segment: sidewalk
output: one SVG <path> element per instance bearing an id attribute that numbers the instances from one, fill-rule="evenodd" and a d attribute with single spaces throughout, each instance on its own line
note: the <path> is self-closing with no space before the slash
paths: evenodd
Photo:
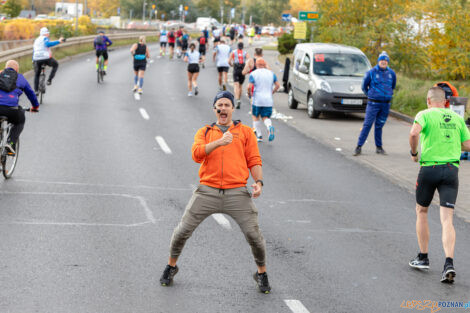
<path id="1" fill-rule="evenodd" d="M 308 117 L 305 105 L 300 105 L 297 110 L 289 109 L 287 105 L 287 93 L 277 93 L 274 98 L 275 102 L 274 107 L 278 118 L 302 133 L 334 149 L 349 159 L 372 168 L 390 180 L 414 194 L 416 181 L 419 169 L 419 163 L 412 162 L 409 151 L 408 137 L 411 125 L 407 122 L 389 116 L 383 131 L 384 148 L 387 152 L 386 156 L 378 155 L 375 152 L 374 136 L 372 128 L 367 141 L 362 150 L 363 154 L 357 157 L 352 156 L 363 122 L 364 114 L 331 114 L 326 116 L 322 114 L 319 119 L 312 119 Z M 459 192 L 456 207 L 456 215 L 470 223 L 470 161 L 463 160 L 460 166 L 459 175 Z M 284 65 L 277 60 L 278 52 L 274 51 L 265 51 L 264 55 L 266 60 L 279 79 L 282 79 L 282 72 Z M 438 205 L 438 195 L 436 191 L 434 203 Z M 415 204 L 410 202 L 410 209 L 414 208 Z M 276 138 L 282 138 L 282 134 L 278 134 Z M 315 156 L 310 156 L 313 161 Z"/>

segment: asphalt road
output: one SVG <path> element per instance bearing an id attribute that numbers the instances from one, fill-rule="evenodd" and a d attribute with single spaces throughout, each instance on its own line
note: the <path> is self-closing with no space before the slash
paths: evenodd
<path id="1" fill-rule="evenodd" d="M 408 261 L 416 255 L 414 196 L 371 170 L 361 166 L 285 124 L 275 120 L 276 138 L 273 143 L 261 143 L 265 186 L 261 198 L 256 200 L 262 232 L 267 242 L 268 273 L 273 290 L 270 295 L 258 294 L 252 276 L 256 268 L 248 245 L 235 222 L 207 218 L 187 243 L 179 262 L 180 270 L 172 287 L 161 287 L 158 280 L 167 260 L 170 237 L 198 181 L 198 165 L 191 160 L 190 149 L 196 129 L 215 121 L 211 106 L 217 87 L 216 70 L 212 62 L 200 73 L 200 96 L 187 98 L 185 65 L 182 61 L 155 58 L 145 74 L 144 95 L 137 101 L 131 91 L 133 85 L 131 58 L 126 48 L 111 52 L 109 72 L 101 86 L 96 83 L 93 56 L 83 56 L 61 65 L 52 86 L 48 87 L 40 114 L 28 115 L 17 170 L 10 181 L 0 181 L 0 312 L 176 312 L 180 313 L 239 312 L 391 312 L 410 311 L 399 307 L 405 300 L 468 301 L 470 293 L 470 253 L 468 249 L 470 230 L 463 221 L 456 219 L 457 241 L 455 263 L 457 272 L 456 283 L 450 286 L 439 283 L 444 257 L 441 246 L 439 217 L 436 208 L 431 209 L 430 271 L 420 272 L 408 268 Z M 249 108 L 246 101 L 234 117 L 251 126 Z M 164 149 L 156 140 L 157 135 L 164 139 L 169 149 Z M 151 55 L 156 56 L 156 46 L 152 45 Z"/>

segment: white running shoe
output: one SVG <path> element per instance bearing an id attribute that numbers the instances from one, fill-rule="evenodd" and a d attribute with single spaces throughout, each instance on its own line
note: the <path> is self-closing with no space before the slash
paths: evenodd
<path id="1" fill-rule="evenodd" d="M 192 92 L 191 91 L 188 93 L 188 97 L 191 97 L 192 96 Z"/>
<path id="2" fill-rule="evenodd" d="M 140 94 L 144 93 L 143 92 L 142 88 L 138 88 L 137 92 Z"/>
<path id="3" fill-rule="evenodd" d="M 138 90 L 138 85 L 134 85 L 134 89 L 133 87 L 132 91 L 135 92 Z"/>

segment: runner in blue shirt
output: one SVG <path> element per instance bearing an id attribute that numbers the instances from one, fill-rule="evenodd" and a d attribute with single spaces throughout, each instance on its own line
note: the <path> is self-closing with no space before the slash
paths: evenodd
<path id="1" fill-rule="evenodd" d="M 104 59 L 104 73 L 105 75 L 107 70 L 108 64 L 108 52 L 107 50 L 108 46 L 112 45 L 112 41 L 106 36 L 104 35 L 104 31 L 100 29 L 99 34 L 95 39 L 94 42 L 94 47 L 96 51 L 96 68 L 98 71 L 99 63 L 99 57 L 102 55 Z"/>

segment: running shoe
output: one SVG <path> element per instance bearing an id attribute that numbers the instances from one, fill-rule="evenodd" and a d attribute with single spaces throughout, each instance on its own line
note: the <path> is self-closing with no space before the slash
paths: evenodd
<path id="1" fill-rule="evenodd" d="M 257 142 L 263 142 L 263 140 L 262 136 L 257 136 Z"/>
<path id="2" fill-rule="evenodd" d="M 409 266 L 414 268 L 421 269 L 429 269 L 429 260 L 428 258 L 420 259 L 419 254 L 417 257 L 409 262 Z"/>
<path id="3" fill-rule="evenodd" d="M 134 92 L 135 92 L 139 89 L 138 85 L 135 85 L 132 90 Z"/>
<path id="4" fill-rule="evenodd" d="M 241 100 L 237 100 L 237 102 L 236 109 L 240 109 L 241 104 Z"/>
<path id="5" fill-rule="evenodd" d="M 454 283 L 454 279 L 456 275 L 455 269 L 454 268 L 452 264 L 445 264 L 444 267 L 442 274 L 441 282 L 443 283 L 447 283 L 451 284 Z"/>
<path id="6" fill-rule="evenodd" d="M 226 91 L 227 90 L 226 85 L 227 84 L 223 84 L 222 89 L 224 91 Z"/>
<path id="7" fill-rule="evenodd" d="M 188 93 L 188 97 L 191 97 L 192 96 L 192 92 L 191 91 Z"/>
<path id="8" fill-rule="evenodd" d="M 270 285 L 269 284 L 268 277 L 266 272 L 261 274 L 260 275 L 257 271 L 253 276 L 254 280 L 255 280 L 260 291 L 261 292 L 266 294 L 270 293 L 271 289 Z"/>
<path id="9" fill-rule="evenodd" d="M 379 154 L 386 155 L 386 154 L 385 150 L 381 147 L 376 147 L 376 153 Z"/>
<path id="10" fill-rule="evenodd" d="M 178 266 L 173 267 L 167 264 L 160 279 L 160 282 L 162 286 L 169 286 L 172 282 L 174 277 L 177 273 L 179 269 Z"/>
<path id="11" fill-rule="evenodd" d="M 51 83 L 51 80 L 47 80 L 46 84 L 49 85 L 51 85 L 52 81 Z"/>
<path id="12" fill-rule="evenodd" d="M 273 141 L 275 137 L 274 132 L 274 128 L 271 124 L 271 126 L 269 126 L 269 135 L 268 139 L 269 141 Z"/>
<path id="13" fill-rule="evenodd" d="M 144 93 L 143 92 L 142 88 L 138 88 L 137 92 L 140 94 Z"/>
<path id="14" fill-rule="evenodd" d="M 16 153 L 16 147 L 15 143 L 11 142 L 5 145 L 6 151 L 7 149 L 7 154 L 10 156 L 14 156 Z"/>
<path id="15" fill-rule="evenodd" d="M 202 63 L 202 68 L 205 68 L 205 63 Z"/>
<path id="16" fill-rule="evenodd" d="M 198 88 L 197 85 L 195 88 L 195 92 L 194 92 L 196 96 L 198 95 L 199 91 L 198 92 Z"/>
<path id="17" fill-rule="evenodd" d="M 353 156 L 356 156 L 360 155 L 362 151 L 360 150 L 362 150 L 361 146 L 357 146 L 355 149 L 354 154 L 353 152 Z"/>

